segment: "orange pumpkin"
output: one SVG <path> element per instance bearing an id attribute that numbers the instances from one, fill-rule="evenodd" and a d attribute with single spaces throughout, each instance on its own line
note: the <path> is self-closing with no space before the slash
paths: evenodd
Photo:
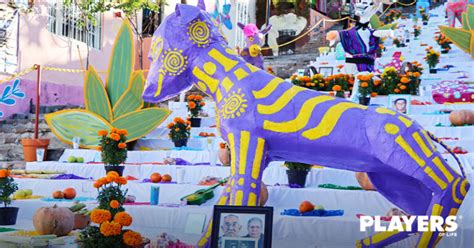
<path id="1" fill-rule="evenodd" d="M 156 183 L 160 183 L 158 182 L 162 181 L 162 177 L 160 173 L 152 173 L 150 177 L 151 182 Z"/>
<path id="2" fill-rule="evenodd" d="M 449 116 L 449 119 L 451 123 L 455 126 L 472 125 L 474 124 L 474 111 L 468 110 L 459 110 L 455 111 L 452 111 Z"/>
<path id="3" fill-rule="evenodd" d="M 53 191 L 52 197 L 55 199 L 63 199 L 64 197 L 64 193 L 61 191 L 55 191 L 54 193 Z"/>
<path id="4" fill-rule="evenodd" d="M 311 202 L 307 201 L 304 201 L 300 204 L 299 209 L 301 213 L 304 213 L 309 212 L 314 210 L 314 206 Z"/>
<path id="5" fill-rule="evenodd" d="M 73 230 L 75 218 L 74 219 L 74 214 L 69 208 L 61 207 L 57 207 L 56 205 L 52 207 L 42 207 L 38 209 L 35 213 L 33 217 L 33 223 L 36 231 L 41 235 L 51 235 L 64 236 L 68 234 Z"/>
<path id="6" fill-rule="evenodd" d="M 67 199 L 74 199 L 76 196 L 76 190 L 73 188 L 66 188 L 63 192 L 64 198 Z"/>
<path id="7" fill-rule="evenodd" d="M 172 177 L 168 174 L 164 174 L 162 177 L 162 182 L 171 182 L 172 181 Z"/>
<path id="8" fill-rule="evenodd" d="M 355 175 L 358 182 L 361 187 L 365 190 L 376 190 L 373 185 L 370 181 L 368 177 L 367 173 L 363 172 L 356 172 Z"/>

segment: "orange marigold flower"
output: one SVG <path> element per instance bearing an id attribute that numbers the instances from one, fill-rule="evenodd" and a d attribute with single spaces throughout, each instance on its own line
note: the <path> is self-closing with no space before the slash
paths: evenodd
<path id="1" fill-rule="evenodd" d="M 93 188 L 99 188 L 103 185 L 98 181 L 94 182 L 93 186 L 95 187 Z"/>
<path id="2" fill-rule="evenodd" d="M 196 95 L 195 98 L 195 100 L 200 101 L 204 98 L 200 95 Z"/>
<path id="3" fill-rule="evenodd" d="M 107 136 L 108 132 L 107 130 L 99 130 L 98 133 L 99 136 Z"/>
<path id="4" fill-rule="evenodd" d="M 167 125 L 168 129 L 172 129 L 174 127 L 174 123 L 170 123 Z"/>
<path id="5" fill-rule="evenodd" d="M 372 92 L 371 95 L 371 97 L 376 97 L 378 94 L 376 92 Z"/>
<path id="6" fill-rule="evenodd" d="M 345 66 L 341 64 L 341 65 L 336 66 L 338 67 L 336 68 L 341 69 Z"/>
<path id="7" fill-rule="evenodd" d="M 205 102 L 200 102 L 201 107 L 202 106 L 205 106 Z"/>
<path id="8" fill-rule="evenodd" d="M 116 222 L 123 226 L 130 226 L 132 223 L 132 217 L 128 214 L 125 212 L 120 212 L 115 215 L 114 220 Z"/>
<path id="9" fill-rule="evenodd" d="M 90 218 L 91 216 L 91 221 L 97 224 L 102 224 L 103 222 L 110 221 L 112 217 L 111 213 L 107 210 L 99 209 L 94 209 L 91 213 Z"/>
<path id="10" fill-rule="evenodd" d="M 113 221 L 111 222 L 108 221 L 101 224 L 100 229 L 101 234 L 102 234 L 107 237 L 109 236 L 113 236 L 120 235 L 122 227 L 119 223 Z"/>
<path id="11" fill-rule="evenodd" d="M 186 121 L 185 125 L 186 124 L 187 125 L 191 125 L 191 122 L 190 121 Z"/>
<path id="12" fill-rule="evenodd" d="M 173 121 L 176 123 L 184 123 L 184 120 L 183 119 L 179 117 L 175 117 Z"/>
<path id="13" fill-rule="evenodd" d="M 196 103 L 192 101 L 188 102 L 188 105 L 189 109 L 194 109 L 196 107 Z"/>
<path id="14" fill-rule="evenodd" d="M 103 185 L 109 183 L 106 177 L 104 177 L 99 179 L 96 181 L 100 183 Z"/>
<path id="15" fill-rule="evenodd" d="M 219 144 L 221 149 L 224 149 L 225 147 L 225 143 L 220 142 L 222 143 Z"/>
<path id="16" fill-rule="evenodd" d="M 98 151 L 102 151 L 102 147 L 101 146 L 97 146 L 99 147 L 96 147 L 97 152 Z"/>
<path id="17" fill-rule="evenodd" d="M 401 91 L 402 90 L 405 90 L 407 88 L 405 87 L 407 86 L 404 85 L 400 86 Z"/>
<path id="18" fill-rule="evenodd" d="M 129 230 L 130 231 L 126 231 L 123 235 L 123 240 L 126 245 L 133 247 L 137 246 L 142 244 L 143 240 L 142 241 L 142 237 L 139 233 Z"/>
<path id="19" fill-rule="evenodd" d="M 124 177 L 118 177 L 115 181 L 116 183 L 122 185 L 126 185 L 127 183 L 127 179 Z"/>
<path id="20" fill-rule="evenodd" d="M 120 176 L 113 174 L 108 174 L 106 177 L 106 178 L 109 183 L 111 182 L 115 182 L 115 180 Z"/>
<path id="21" fill-rule="evenodd" d="M 348 79 L 348 83 L 351 84 L 355 83 L 354 82 L 354 77 L 353 79 L 352 77 Z"/>
<path id="22" fill-rule="evenodd" d="M 418 72 L 414 72 L 413 75 L 413 76 L 417 78 L 421 76 L 422 75 Z"/>
<path id="23" fill-rule="evenodd" d="M 190 101 L 194 100 L 195 96 L 193 95 L 189 95 L 187 98 L 188 101 Z"/>
<path id="24" fill-rule="evenodd" d="M 311 83 L 306 83 L 305 85 L 306 87 L 310 87 L 311 85 Z"/>
<path id="25" fill-rule="evenodd" d="M 109 204 L 110 207 L 114 209 L 116 209 L 120 207 L 120 203 L 116 200 L 112 200 Z"/>
<path id="26" fill-rule="evenodd" d="M 394 90 L 395 93 L 399 93 L 400 92 L 400 88 L 399 90 L 398 88 Z"/>
<path id="27" fill-rule="evenodd" d="M 319 87 L 324 87 L 326 85 L 323 83 L 319 83 Z"/>
<path id="28" fill-rule="evenodd" d="M 373 86 L 378 86 L 380 84 L 381 80 L 374 80 L 373 84 L 375 85 Z"/>
<path id="29" fill-rule="evenodd" d="M 367 88 L 368 87 L 368 83 L 367 82 L 363 82 L 362 84 L 361 82 L 361 87 L 363 88 Z"/>
<path id="30" fill-rule="evenodd" d="M 113 176 L 111 175 L 118 177 L 119 176 L 118 172 L 114 171 L 110 171 L 105 175 L 110 176 L 108 175 Z"/>
<path id="31" fill-rule="evenodd" d="M 0 178 L 6 178 L 7 176 L 7 170 L 6 169 L 2 169 L 1 171 L 0 169 Z"/>
<path id="32" fill-rule="evenodd" d="M 179 132 L 180 130 L 180 128 L 175 128 L 175 132 Z"/>
<path id="33" fill-rule="evenodd" d="M 128 131 L 125 129 L 120 129 L 118 132 L 118 134 L 126 136 L 127 134 L 128 136 Z"/>
<path id="34" fill-rule="evenodd" d="M 113 133 L 117 133 L 118 131 L 118 129 L 116 128 L 112 128 L 110 132 Z"/>
<path id="35" fill-rule="evenodd" d="M 128 146 L 124 143 L 119 143 L 118 146 L 118 148 L 123 149 L 127 147 Z"/>
<path id="36" fill-rule="evenodd" d="M 400 80 L 400 82 L 404 83 L 405 84 L 411 81 L 406 77 L 402 77 Z"/>
<path id="37" fill-rule="evenodd" d="M 120 135 L 116 133 L 112 133 L 110 136 L 111 139 L 115 141 L 119 141 L 121 137 L 120 136 Z"/>
<path id="38" fill-rule="evenodd" d="M 339 85 L 334 85 L 332 88 L 333 91 L 340 91 L 341 90 L 341 86 Z"/>
<path id="39" fill-rule="evenodd" d="M 312 81 L 311 80 L 310 77 L 306 76 L 303 76 L 303 81 L 308 82 Z"/>

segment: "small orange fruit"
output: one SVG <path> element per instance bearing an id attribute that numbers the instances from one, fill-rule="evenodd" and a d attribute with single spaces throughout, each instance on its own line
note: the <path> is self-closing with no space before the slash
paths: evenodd
<path id="1" fill-rule="evenodd" d="M 155 173 L 157 172 L 153 173 L 152 173 L 150 177 L 151 182 L 156 183 L 157 183 L 161 181 L 162 181 L 162 177 L 160 173 Z"/>
<path id="2" fill-rule="evenodd" d="M 164 174 L 162 178 L 162 182 L 171 182 L 172 181 L 172 177 L 168 174 Z"/>
<path id="3" fill-rule="evenodd" d="M 314 210 L 314 206 L 311 202 L 307 201 L 304 201 L 300 204 L 299 209 L 301 213 L 304 213 L 309 212 Z"/>

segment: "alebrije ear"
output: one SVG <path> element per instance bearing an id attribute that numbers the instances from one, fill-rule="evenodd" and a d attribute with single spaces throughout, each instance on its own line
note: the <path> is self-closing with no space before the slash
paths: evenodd
<path id="1" fill-rule="evenodd" d="M 261 30 L 261 32 L 264 36 L 266 34 L 271 30 L 272 26 L 270 23 L 269 25 L 265 27 L 265 28 Z"/>
<path id="2" fill-rule="evenodd" d="M 198 0 L 197 8 L 198 6 L 201 10 L 206 11 L 206 8 L 204 0 Z"/>
<path id="3" fill-rule="evenodd" d="M 175 9 L 176 15 L 177 16 L 180 18 L 180 22 L 183 24 L 185 24 L 189 23 L 197 18 L 199 14 L 201 14 L 200 10 L 197 7 L 189 5 L 183 4 L 177 4 Z"/>
<path id="4" fill-rule="evenodd" d="M 238 28 L 241 28 L 243 31 L 245 27 L 245 25 L 239 22 L 236 24 L 240 27 Z"/>

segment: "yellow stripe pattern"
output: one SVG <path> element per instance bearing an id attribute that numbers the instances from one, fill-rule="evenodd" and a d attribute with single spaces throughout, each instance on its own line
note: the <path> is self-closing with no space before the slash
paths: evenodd
<path id="1" fill-rule="evenodd" d="M 267 97 L 272 93 L 273 93 L 278 86 L 282 83 L 285 82 L 283 79 L 279 78 L 273 78 L 272 80 L 261 89 L 257 91 L 252 91 L 255 98 L 257 99 L 261 99 Z"/>
<path id="2" fill-rule="evenodd" d="M 215 60 L 224 67 L 225 72 L 228 72 L 238 64 L 238 61 L 231 59 L 226 56 L 216 49 L 213 48 L 208 54 L 209 54 L 209 56 Z"/>
<path id="3" fill-rule="evenodd" d="M 344 102 L 333 106 L 327 110 L 320 123 L 316 127 L 303 132 L 302 136 L 307 138 L 311 140 L 315 140 L 320 138 L 331 134 L 338 122 L 340 118 L 344 112 L 350 109 L 360 109 L 364 110 L 368 108 L 365 106 L 348 102 Z"/>
<path id="4" fill-rule="evenodd" d="M 402 116 L 398 116 L 398 118 L 407 128 L 410 127 L 413 123 L 413 122 L 405 117 Z"/>
<path id="5" fill-rule="evenodd" d="M 236 155 L 235 146 L 235 142 L 233 133 L 229 133 L 228 136 L 229 143 L 231 151 L 231 175 L 234 176 L 235 174 L 235 168 L 236 166 L 235 161 Z"/>
<path id="6" fill-rule="evenodd" d="M 305 102 L 302 106 L 296 118 L 292 120 L 285 122 L 278 123 L 266 120 L 264 121 L 263 128 L 266 130 L 283 133 L 289 133 L 296 132 L 300 130 L 306 126 L 312 114 L 312 111 L 318 104 L 332 100 L 336 100 L 332 97 L 328 96 L 319 96 L 310 99 Z"/>
<path id="7" fill-rule="evenodd" d="M 460 199 L 457 197 L 456 192 L 457 186 L 461 178 L 459 176 L 455 181 L 452 187 L 452 197 L 455 203 L 460 204 L 462 203 L 462 199 Z"/>
<path id="8" fill-rule="evenodd" d="M 425 166 L 425 161 L 418 156 L 418 155 L 413 149 L 404 139 L 401 135 L 398 135 L 395 140 L 395 141 L 417 164 L 421 167 Z"/>
<path id="9" fill-rule="evenodd" d="M 442 173 L 450 183 L 454 180 L 454 178 L 452 174 L 448 171 L 446 167 L 442 162 L 439 157 L 436 157 L 432 159 L 432 161 L 436 166 Z"/>
<path id="10" fill-rule="evenodd" d="M 246 205 L 251 206 L 256 206 L 257 204 L 257 196 L 256 194 L 251 192 L 249 195 L 248 200 L 248 204 Z"/>
<path id="11" fill-rule="evenodd" d="M 258 113 L 268 115 L 276 113 L 280 111 L 300 92 L 306 90 L 302 87 L 293 86 L 279 97 L 273 104 L 269 105 L 260 105 L 260 103 L 257 107 Z"/>
<path id="12" fill-rule="evenodd" d="M 265 143 L 265 140 L 261 138 L 258 138 L 256 150 L 252 168 L 252 175 L 251 175 L 253 179 L 257 180 L 260 173 L 261 166 L 262 162 Z"/>
<path id="13" fill-rule="evenodd" d="M 435 183 L 443 190 L 447 187 L 447 183 L 445 182 L 437 176 L 435 172 L 429 167 L 425 167 L 424 172 L 431 178 L 432 178 Z"/>
<path id="14" fill-rule="evenodd" d="M 432 152 L 427 146 L 423 139 L 422 138 L 419 133 L 416 132 L 412 134 L 412 136 L 423 152 L 426 156 L 428 158 L 430 158 L 431 157 L 433 153 Z"/>
<path id="15" fill-rule="evenodd" d="M 248 150 L 249 146 L 250 138 L 250 133 L 246 131 L 242 131 L 240 136 L 240 143 L 239 166 L 239 174 L 244 175 L 245 173 L 247 157 Z"/>
<path id="16" fill-rule="evenodd" d="M 418 245 L 419 248 L 423 248 L 428 247 L 428 245 L 433 234 L 433 232 L 424 232 L 421 237 L 419 242 Z M 441 213 L 443 208 L 442 206 L 438 204 L 434 204 L 433 207 L 431 215 L 435 215 L 439 216 Z M 430 225 L 428 222 L 428 230 L 430 226 Z"/>

